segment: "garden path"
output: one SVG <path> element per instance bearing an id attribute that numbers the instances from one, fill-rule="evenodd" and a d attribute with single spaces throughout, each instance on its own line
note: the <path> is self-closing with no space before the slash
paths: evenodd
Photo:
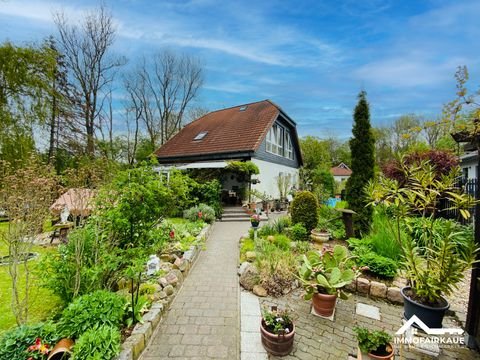
<path id="1" fill-rule="evenodd" d="M 239 287 L 237 273 L 237 266 L 239 253 L 238 246 L 238 239 L 249 230 L 250 222 L 217 222 L 206 244 L 206 250 L 201 253 L 166 315 L 158 327 L 150 343 L 141 356 L 142 360 L 155 360 L 175 358 L 190 359 L 239 359 L 239 336 L 240 332 L 239 307 Z"/>

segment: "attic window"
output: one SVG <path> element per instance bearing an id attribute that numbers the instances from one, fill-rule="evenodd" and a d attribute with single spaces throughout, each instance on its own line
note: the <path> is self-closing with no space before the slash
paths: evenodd
<path id="1" fill-rule="evenodd" d="M 195 141 L 199 141 L 203 139 L 207 134 L 209 132 L 205 131 L 201 131 L 203 132 L 198 133 L 193 140 Z"/>
<path id="2" fill-rule="evenodd" d="M 240 107 L 239 111 L 245 111 L 247 109 L 248 105 L 244 105 Z"/>

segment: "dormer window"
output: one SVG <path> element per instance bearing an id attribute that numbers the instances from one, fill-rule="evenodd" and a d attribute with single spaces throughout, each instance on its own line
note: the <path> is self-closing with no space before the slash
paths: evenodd
<path id="1" fill-rule="evenodd" d="M 208 134 L 208 131 L 203 131 L 199 133 L 198 133 L 193 140 L 195 141 L 199 141 L 204 139 L 203 138 Z"/>

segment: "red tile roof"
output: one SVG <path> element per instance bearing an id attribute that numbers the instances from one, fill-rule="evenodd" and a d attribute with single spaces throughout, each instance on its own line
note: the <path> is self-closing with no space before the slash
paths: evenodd
<path id="1" fill-rule="evenodd" d="M 254 151 L 258 148 L 280 112 L 280 108 L 267 99 L 257 102 L 211 112 L 187 125 L 159 149 L 154 153 L 160 158 L 171 158 L 187 156 Z M 202 139 L 197 141 L 193 139 L 201 132 L 208 132 Z"/>
<path id="2" fill-rule="evenodd" d="M 342 163 L 342 164 L 339 165 L 330 169 L 331 174 L 334 176 L 351 176 L 352 172 L 352 170 L 347 167 L 349 166 L 347 166 Z"/>

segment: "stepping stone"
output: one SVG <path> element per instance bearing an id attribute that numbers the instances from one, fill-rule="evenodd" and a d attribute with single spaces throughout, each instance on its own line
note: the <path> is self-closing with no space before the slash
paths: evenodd
<path id="1" fill-rule="evenodd" d="M 378 307 L 361 303 L 357 303 L 356 306 L 356 314 L 373 319 L 377 320 L 381 320 L 380 314 L 380 310 Z"/>

